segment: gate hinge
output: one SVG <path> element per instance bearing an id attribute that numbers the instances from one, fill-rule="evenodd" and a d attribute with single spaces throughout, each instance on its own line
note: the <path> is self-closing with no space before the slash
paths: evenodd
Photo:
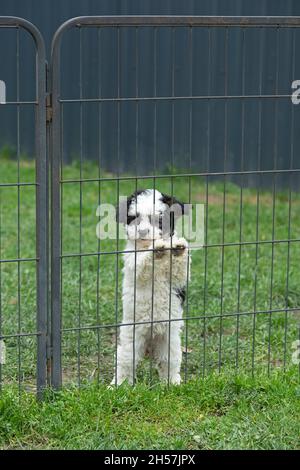
<path id="1" fill-rule="evenodd" d="M 46 97 L 46 122 L 48 123 L 52 122 L 53 113 L 52 100 L 52 94 L 48 94 Z"/>

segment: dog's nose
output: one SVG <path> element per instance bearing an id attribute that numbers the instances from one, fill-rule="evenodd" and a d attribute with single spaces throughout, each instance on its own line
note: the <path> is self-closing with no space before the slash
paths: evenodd
<path id="1" fill-rule="evenodd" d="M 139 232 L 140 237 L 143 237 L 147 235 L 148 233 L 148 229 L 140 229 Z"/>

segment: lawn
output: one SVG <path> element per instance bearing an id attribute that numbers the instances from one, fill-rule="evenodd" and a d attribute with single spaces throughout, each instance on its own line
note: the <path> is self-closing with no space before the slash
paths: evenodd
<path id="1" fill-rule="evenodd" d="M 101 174 L 108 180 L 79 183 L 70 182 L 62 184 L 62 346 L 63 382 L 70 388 L 54 396 L 50 394 L 44 404 L 37 406 L 31 393 L 24 394 L 19 402 L 14 386 L 19 380 L 22 390 L 34 390 L 36 343 L 35 337 L 6 338 L 6 364 L 0 368 L 3 387 L 0 436 L 3 447 L 80 448 L 243 448 L 299 448 L 299 404 L 296 367 L 292 365 L 293 343 L 299 336 L 300 300 L 300 241 L 286 242 L 300 237 L 300 194 L 279 186 L 275 177 L 269 176 L 269 189 L 261 189 L 259 177 L 252 188 L 243 187 L 243 176 L 222 178 L 197 176 L 167 177 L 155 180 L 155 188 L 168 193 L 172 192 L 182 201 L 205 204 L 205 222 L 206 248 L 193 251 L 191 275 L 185 307 L 185 328 L 183 334 L 183 358 L 182 375 L 185 385 L 168 390 L 157 385 L 157 377 L 148 358 L 143 362 L 138 373 L 138 385 L 134 390 L 124 387 L 116 391 L 108 391 L 105 386 L 112 378 L 118 329 L 114 326 L 122 317 L 121 290 L 122 257 L 109 252 L 123 247 L 123 242 L 96 239 L 96 210 L 99 202 L 116 203 L 118 193 L 128 195 L 137 188 L 153 187 L 154 179 L 112 181 L 109 174 Z M 2 260 L 35 257 L 35 188 L 30 186 L 14 187 L 0 187 L 0 250 Z M 14 262 L 0 263 L 1 309 L 1 330 L 3 335 L 36 331 L 35 262 L 27 261 L 19 264 Z M 63 169 L 62 179 L 97 178 L 99 170 L 94 163 L 85 163 L 82 168 L 75 162 Z M 12 159 L 1 159 L 1 183 L 17 182 L 18 167 Z M 34 163 L 24 159 L 19 167 L 20 181 L 34 182 Z M 82 388 L 80 396 L 74 387 L 79 384 Z M 20 206 L 18 223 L 18 198 Z"/>
<path id="2" fill-rule="evenodd" d="M 297 372 L 284 373 L 277 370 L 269 379 L 265 374 L 250 378 L 242 374 L 235 376 L 229 373 L 212 373 L 203 379 L 192 380 L 182 386 L 169 388 L 156 386 L 150 389 L 141 384 L 134 387 L 122 386 L 116 390 L 110 390 L 102 385 L 98 387 L 92 385 L 79 391 L 74 387 L 55 394 L 49 393 L 44 403 L 37 403 L 33 395 L 25 392 L 19 399 L 17 392 L 12 389 L 6 390 L 0 398 L 0 448 L 5 449 L 151 449 L 167 450 L 190 449 L 300 449 L 300 390 Z"/>

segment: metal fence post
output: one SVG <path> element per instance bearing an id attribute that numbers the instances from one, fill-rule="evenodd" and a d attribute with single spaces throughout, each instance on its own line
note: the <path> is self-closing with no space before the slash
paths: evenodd
<path id="1" fill-rule="evenodd" d="M 61 138 L 60 131 L 61 127 L 60 120 L 60 105 L 59 101 L 60 85 L 60 48 L 57 44 L 52 50 L 52 57 L 50 69 L 51 104 L 52 108 L 51 139 L 50 145 L 51 153 L 51 340 L 52 352 L 51 375 L 51 384 L 56 389 L 60 388 L 62 383 L 61 350 L 61 234 L 60 193 L 60 160 Z"/>
<path id="2" fill-rule="evenodd" d="M 36 136 L 37 158 L 36 172 L 37 183 L 36 215 L 37 225 L 37 255 L 38 259 L 37 280 L 37 327 L 40 332 L 38 339 L 37 370 L 37 390 L 38 398 L 41 398 L 47 383 L 47 339 L 49 332 L 47 327 L 48 313 L 48 305 L 49 259 L 48 252 L 49 248 L 48 237 L 49 222 L 48 203 L 48 166 L 46 136 L 46 62 L 44 41 L 40 33 L 37 36 L 37 43 L 39 52 L 37 58 L 38 107 L 37 114 Z"/>

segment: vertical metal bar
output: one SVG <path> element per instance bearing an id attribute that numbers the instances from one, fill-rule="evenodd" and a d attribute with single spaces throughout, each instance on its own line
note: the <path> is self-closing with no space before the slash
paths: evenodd
<path id="1" fill-rule="evenodd" d="M 117 238 L 115 272 L 116 279 L 115 292 L 115 322 L 116 326 L 115 337 L 115 368 L 116 372 L 115 376 L 116 386 L 118 381 L 117 372 L 117 336 L 118 330 L 117 326 L 118 322 L 119 294 L 119 225 L 117 222 Z M 117 105 L 117 205 L 120 197 L 120 178 L 119 180 L 120 172 L 120 100 L 118 100 Z M 121 72 L 120 51 L 121 43 L 120 32 L 120 28 L 121 27 L 117 26 L 117 97 L 120 98 L 120 86 Z"/>
<path id="2" fill-rule="evenodd" d="M 208 242 L 208 204 L 209 188 L 208 175 L 205 178 L 205 245 L 204 262 L 204 266 L 203 307 L 204 316 L 203 323 L 203 371 L 202 376 L 205 377 L 206 359 L 206 310 L 207 288 L 208 255 L 208 250 L 207 246 Z M 208 97 L 207 106 L 207 151 L 206 172 L 209 173 L 210 161 L 210 140 L 211 132 L 210 134 L 211 112 L 211 101 Z M 208 74 L 207 95 L 210 96 L 211 92 L 211 71 L 212 65 L 211 42 L 211 28 L 208 28 Z"/>
<path id="3" fill-rule="evenodd" d="M 219 333 L 219 341 L 218 364 L 218 371 L 221 372 L 222 358 L 222 348 L 223 326 L 223 307 L 224 285 L 224 261 L 225 255 L 224 251 L 225 235 L 225 222 L 226 200 L 226 175 L 224 175 L 223 192 L 223 199 L 222 214 L 223 212 L 222 221 L 222 228 L 221 251 L 221 278 L 220 301 L 220 310 Z"/>
<path id="4" fill-rule="evenodd" d="M 223 194 L 223 209 L 222 226 L 221 259 L 221 290 L 220 294 L 221 298 L 220 305 L 220 313 L 219 336 L 219 348 L 218 367 L 218 371 L 221 372 L 222 356 L 222 348 L 223 326 L 223 305 L 224 283 L 224 259 L 225 251 L 224 247 L 225 237 L 225 221 L 226 199 L 226 175 L 224 175 Z M 228 120 L 228 101 L 225 97 L 224 122 L 224 171 L 226 171 L 227 157 Z M 227 96 L 228 94 L 228 27 L 226 27 L 225 36 L 225 72 L 224 95 Z"/>
<path id="5" fill-rule="evenodd" d="M 117 240 L 116 253 L 115 274 L 116 278 L 115 293 L 115 326 L 116 324 L 115 331 L 115 385 L 117 385 L 118 379 L 117 373 L 118 371 L 117 367 L 118 359 L 118 326 L 117 328 L 118 320 L 118 304 L 119 306 L 118 297 L 119 272 L 119 225 L 116 221 L 116 230 Z M 120 197 L 120 181 L 121 180 L 117 179 L 117 205 Z"/>
<path id="6" fill-rule="evenodd" d="M 175 115 L 174 117 L 175 111 L 174 107 L 175 105 L 175 29 L 176 28 L 172 27 L 171 32 L 171 62 L 172 66 L 171 87 L 171 93 L 172 99 L 171 104 L 172 112 L 171 127 L 172 125 L 171 134 L 171 140 L 172 138 L 171 147 L 171 156 L 172 168 L 172 172 L 174 172 L 174 167 L 175 161 L 174 163 L 175 155 Z"/>
<path id="7" fill-rule="evenodd" d="M 284 321 L 284 352 L 283 365 L 284 371 L 286 370 L 287 354 L 287 342 L 288 320 L 288 310 L 289 283 L 290 261 L 290 253 L 291 225 L 292 198 L 292 174 L 290 171 L 289 176 L 288 203 L 288 230 L 287 255 L 286 278 L 285 301 L 286 307 Z M 294 160 L 294 124 L 294 111 L 295 107 L 293 105 L 291 108 L 291 118 L 290 141 L 290 163 L 289 167 L 292 171 Z M 295 53 L 296 49 L 295 30 L 293 30 L 292 49 L 292 78 L 296 77 L 295 76 L 295 71 L 296 57 Z"/>
<path id="8" fill-rule="evenodd" d="M 51 380 L 53 388 L 58 389 L 62 386 L 61 340 L 61 213 L 60 188 L 61 135 L 60 90 L 60 65 L 61 61 L 60 38 L 54 40 L 52 46 L 51 69 L 52 102 L 53 110 L 52 136 L 51 167 L 51 330 L 52 356 L 52 361 Z"/>
<path id="9" fill-rule="evenodd" d="M 101 184 L 100 179 L 101 175 L 102 153 L 102 104 L 99 100 L 98 107 L 98 172 L 98 176 L 99 180 L 98 185 L 98 207 L 101 203 Z M 100 239 L 98 236 L 98 249 L 97 264 L 96 297 L 97 297 L 96 312 L 97 325 L 100 325 L 100 304 L 99 300 L 100 278 L 100 254 L 101 246 Z M 98 55 L 98 80 L 99 84 L 98 89 L 98 97 L 100 101 L 102 97 L 102 78 L 101 73 L 102 69 L 101 38 L 101 28 L 99 27 L 97 31 Z M 99 385 L 100 379 L 100 328 L 97 328 L 97 381 Z"/>
<path id="10" fill-rule="evenodd" d="M 154 113 L 153 136 L 153 190 L 153 220 L 155 220 L 155 199 L 156 183 L 157 161 L 157 100 L 155 99 L 157 96 L 157 26 L 154 29 L 154 39 L 153 43 L 154 53 L 153 55 L 154 59 L 153 67 L 154 101 Z M 154 287 L 155 265 L 154 240 L 154 232 L 155 228 L 154 224 L 153 224 L 152 263 L 152 273 L 151 296 L 151 314 L 150 335 L 151 347 L 153 343 L 153 332 L 154 310 Z M 150 382 L 152 385 L 153 363 L 152 353 L 150 356 Z"/>
<path id="11" fill-rule="evenodd" d="M 47 307 L 46 330 L 46 380 L 47 386 L 51 386 L 52 353 L 51 334 L 51 312 L 49 308 L 51 300 L 51 291 L 49 283 L 50 279 L 50 269 L 49 234 L 50 227 L 49 224 L 50 208 L 49 175 L 49 157 L 51 154 L 52 144 L 51 140 L 52 124 L 51 120 L 45 117 L 46 123 L 46 212 L 47 216 L 46 227 L 46 244 L 47 246 L 46 251 L 47 279 L 46 285 L 47 287 Z M 47 60 L 46 63 L 45 69 L 46 84 L 45 88 L 46 98 L 46 103 L 52 104 L 52 97 L 50 91 L 50 72 Z"/>
<path id="12" fill-rule="evenodd" d="M 255 362 L 255 353 L 256 331 L 256 321 L 257 299 L 257 270 L 258 272 L 259 246 L 258 240 L 259 234 L 259 218 L 260 198 L 261 172 L 257 176 L 257 187 L 256 210 L 256 234 L 255 257 L 254 284 L 253 318 L 252 329 L 252 376 L 254 376 Z M 258 120 L 258 149 L 257 147 L 258 161 L 257 170 L 261 170 L 262 144 L 262 100 L 260 97 L 259 101 Z M 260 29 L 260 42 L 259 69 L 259 95 L 262 96 L 262 84 L 263 62 L 263 42 L 264 34 L 263 29 Z"/>
<path id="13" fill-rule="evenodd" d="M 275 236 L 275 221 L 276 199 L 276 178 L 277 174 L 273 172 L 272 178 L 273 182 L 272 199 L 272 235 L 271 268 L 270 290 L 270 294 L 269 309 L 270 307 L 268 330 L 268 374 L 270 374 L 271 362 L 271 341 L 272 319 L 273 297 L 273 288 L 274 266 L 274 262 L 275 248 L 274 244 Z M 276 99 L 278 92 L 279 70 L 279 29 L 277 26 L 276 33 L 276 68 L 275 91 L 275 97 L 274 134 L 275 132 L 274 141 L 274 157 L 273 170 L 277 169 L 278 141 L 278 99 Z"/>
<path id="14" fill-rule="evenodd" d="M 132 366 L 133 372 L 133 384 L 135 384 L 136 378 L 135 370 L 136 368 L 135 340 L 136 336 L 136 300 L 137 266 L 137 232 L 135 232 L 135 247 L 134 258 L 135 256 L 134 265 L 134 291 L 133 326 L 133 345 L 132 343 L 133 351 L 133 357 L 132 355 L 133 362 Z M 136 113 L 135 141 L 135 154 L 136 170 L 135 187 L 135 191 L 137 191 L 138 162 L 139 136 L 139 103 L 138 98 L 135 103 Z M 138 27 L 135 27 L 135 68 L 136 72 L 135 77 L 135 98 L 139 97 L 139 80 L 138 67 L 139 63 L 138 56 Z M 135 206 L 136 210 L 135 215 L 137 218 L 137 197 Z"/>
<path id="15" fill-rule="evenodd" d="M 60 183 L 60 210 L 61 214 L 60 235 L 60 251 L 61 255 L 60 272 L 60 290 L 61 294 L 60 299 L 60 303 L 61 315 L 63 315 L 64 295 L 64 291 L 63 287 L 64 285 L 64 264 L 68 260 L 64 260 L 63 256 L 64 248 L 64 183 Z M 64 178 L 63 156 L 64 142 L 64 103 L 61 103 L 60 112 L 60 133 L 61 137 L 60 142 L 60 175 L 62 181 Z"/>
<path id="16" fill-rule="evenodd" d="M 190 97 L 194 96 L 193 95 L 193 28 L 191 25 L 188 31 L 189 31 L 189 89 Z M 190 174 L 192 171 L 192 149 L 193 127 L 193 101 L 189 99 L 189 168 Z M 185 362 L 184 381 L 186 384 L 187 380 L 188 356 L 188 322 L 186 319 L 185 340 Z M 186 293 L 186 316 L 189 317 L 189 280 L 190 260 L 190 256 L 188 256 L 187 263 Z M 191 204 L 192 187 L 191 182 L 191 175 L 188 178 L 188 191 L 189 195 L 188 199 L 188 203 Z"/>
<path id="17" fill-rule="evenodd" d="M 60 226 L 60 252 L 61 256 L 60 271 L 60 302 L 61 320 L 63 323 L 64 303 L 64 270 L 67 260 L 63 258 L 64 250 L 64 183 L 62 182 L 60 184 L 60 211 L 61 215 Z M 64 108 L 64 103 L 62 102 L 59 110 L 60 114 L 60 177 L 61 181 L 65 180 L 64 179 Z M 61 337 L 61 342 L 63 341 Z M 61 348 L 63 347 L 61 343 Z"/>
<path id="18" fill-rule="evenodd" d="M 20 259 L 20 214 L 20 145 L 20 76 L 20 30 L 19 25 L 16 30 L 16 89 L 17 111 L 17 180 L 18 184 L 17 189 L 17 258 Z M 17 261 L 17 281 L 18 285 L 17 289 L 18 309 L 18 333 L 20 336 L 21 330 L 21 284 L 20 261 Z M 21 390 L 21 338 L 19 335 L 17 339 L 18 361 L 18 380 L 19 394 Z"/>
<path id="19" fill-rule="evenodd" d="M 80 26 L 79 33 L 79 83 L 80 105 L 80 171 L 79 169 L 80 180 L 79 211 L 79 253 L 82 254 L 82 206 L 83 194 L 82 181 L 83 175 L 82 171 L 83 161 L 83 97 L 83 84 L 82 49 L 82 29 Z M 78 385 L 81 386 L 81 316 L 82 294 L 82 256 L 79 256 L 79 279 L 78 302 L 78 312 L 77 323 L 78 327 L 77 340 L 77 365 Z M 63 213 L 62 218 L 63 220 Z"/>
<path id="20" fill-rule="evenodd" d="M 170 244 L 170 254 L 169 252 L 170 260 L 170 266 L 169 287 L 169 308 L 168 329 L 168 380 L 167 382 L 169 387 L 170 383 L 170 371 L 171 349 L 171 332 L 172 304 L 172 252 L 172 247 L 173 243 L 172 239 L 173 237 L 171 235 L 170 239 L 171 243 Z M 171 174 L 171 196 L 173 199 L 174 189 L 173 181 L 173 177 Z M 170 219 L 171 221 L 172 214 L 170 214 Z"/>
<path id="21" fill-rule="evenodd" d="M 48 332 L 47 328 L 48 312 L 48 297 L 49 265 L 48 250 L 49 236 L 48 231 L 49 227 L 48 212 L 48 168 L 46 136 L 46 68 L 45 47 L 44 42 L 37 30 L 36 35 L 37 52 L 36 59 L 37 105 L 36 110 L 36 180 L 37 184 L 36 189 L 36 240 L 37 268 L 37 294 L 36 298 L 37 306 L 37 328 L 39 332 L 37 340 L 37 398 L 41 399 L 47 383 L 47 344 Z"/>
<path id="22" fill-rule="evenodd" d="M 237 370 L 239 366 L 239 338 L 240 318 L 239 314 L 240 308 L 241 272 L 242 243 L 242 235 L 243 213 L 243 177 L 241 173 L 240 184 L 240 202 L 239 225 L 239 240 L 238 263 L 238 275 L 237 298 L 237 307 L 236 330 L 236 359 L 235 364 Z M 242 98 L 242 119 L 241 126 L 242 124 L 241 141 L 241 171 L 244 171 L 245 145 L 245 102 Z M 242 95 L 245 96 L 245 60 L 246 56 L 245 51 L 245 30 L 243 27 L 242 34 Z"/>
<path id="23" fill-rule="evenodd" d="M 175 82 L 175 29 L 173 26 L 171 31 L 172 43 L 172 89 L 171 93 L 172 97 L 172 132 L 171 154 L 172 160 L 172 173 L 174 170 L 175 144 L 175 119 L 174 112 Z M 171 349 L 171 335 L 172 301 L 172 259 L 173 235 L 170 238 L 170 251 L 169 255 L 170 263 L 169 289 L 169 308 L 168 331 L 168 387 L 170 384 L 170 371 Z M 171 176 L 171 195 L 172 201 L 174 194 L 174 182 L 172 174 Z M 172 214 L 170 214 L 170 219 L 171 221 Z"/>

